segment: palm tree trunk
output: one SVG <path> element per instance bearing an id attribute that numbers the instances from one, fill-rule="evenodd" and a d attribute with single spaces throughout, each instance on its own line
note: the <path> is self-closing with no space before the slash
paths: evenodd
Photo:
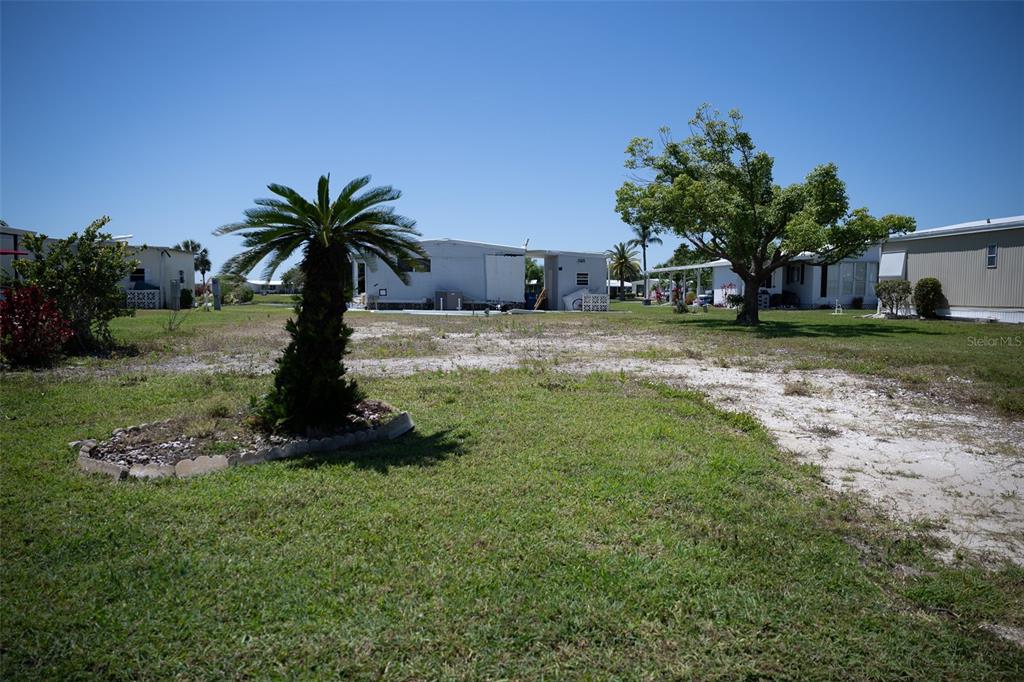
<path id="1" fill-rule="evenodd" d="M 647 261 L 646 256 L 647 245 L 645 243 L 641 245 L 642 247 L 643 266 L 644 274 L 644 297 L 645 299 L 649 298 L 648 291 Z"/>
<path id="2" fill-rule="evenodd" d="M 355 384 L 344 377 L 346 371 L 343 361 L 351 331 L 344 323 L 343 316 L 346 311 L 344 278 L 347 273 L 345 251 L 339 243 L 326 247 L 314 241 L 309 247 L 300 267 L 306 278 L 306 285 L 301 302 L 297 306 L 297 317 L 286 324 L 292 339 L 281 358 L 275 380 L 273 400 L 282 416 L 290 419 L 284 426 L 301 424 L 314 427 L 340 424 L 359 398 Z"/>

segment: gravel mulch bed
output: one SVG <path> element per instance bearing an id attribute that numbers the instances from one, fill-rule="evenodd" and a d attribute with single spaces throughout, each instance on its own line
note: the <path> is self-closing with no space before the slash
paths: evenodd
<path id="1" fill-rule="evenodd" d="M 244 412 L 213 417 L 182 417 L 115 430 L 109 440 L 100 442 L 89 452 L 89 457 L 127 467 L 150 464 L 173 465 L 182 460 L 203 456 L 224 455 L 230 457 L 239 457 L 285 444 L 295 439 L 284 435 L 268 434 L 253 427 Z M 388 421 L 395 410 L 382 401 L 366 400 L 359 404 L 346 426 L 331 430 L 321 430 L 308 435 L 318 438 L 334 436 L 378 426 Z"/>

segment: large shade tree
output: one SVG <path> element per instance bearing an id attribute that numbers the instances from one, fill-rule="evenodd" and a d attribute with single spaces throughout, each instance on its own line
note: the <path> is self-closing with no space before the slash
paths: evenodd
<path id="1" fill-rule="evenodd" d="M 382 205 L 400 198 L 401 192 L 388 186 L 372 188 L 360 193 L 370 182 L 369 176 L 357 178 L 345 185 L 335 199 L 331 199 L 328 176 L 320 176 L 315 200 L 307 200 L 292 188 L 273 183 L 267 188 L 279 198 L 256 199 L 256 207 L 246 211 L 244 221 L 219 227 L 215 235 L 242 233 L 245 250 L 227 261 L 225 270 L 246 275 L 266 260 L 262 275 L 267 281 L 286 260 L 300 250 L 302 255 L 299 265 L 305 280 L 303 294 L 296 306 L 297 316 L 285 324 L 291 339 L 275 371 L 274 386 L 262 403 L 262 417 L 273 428 L 298 432 L 310 429 L 329 429 L 344 423 L 362 397 L 355 382 L 347 378 L 343 360 L 351 330 L 343 322 L 351 287 L 352 263 L 356 258 L 374 258 L 390 268 L 403 281 L 409 281 L 399 262 L 426 256 L 416 238 L 415 221 L 397 214 L 392 207 Z"/>
<path id="2" fill-rule="evenodd" d="M 618 295 L 620 300 L 625 300 L 625 290 L 624 286 L 626 278 L 632 280 L 640 274 L 640 265 L 636 258 L 638 252 L 627 243 L 620 242 L 606 252 L 609 272 L 613 279 L 618 279 L 620 283 Z"/>
<path id="3" fill-rule="evenodd" d="M 691 135 L 681 142 L 673 140 L 668 128 L 662 128 L 658 149 L 651 138 L 637 137 L 628 144 L 626 167 L 639 173 L 618 190 L 616 208 L 625 222 L 632 225 L 648 225 L 673 232 L 685 239 L 704 260 L 726 259 L 744 282 L 744 302 L 736 318 L 741 323 L 758 324 L 758 292 L 761 281 L 803 253 L 811 253 L 820 263 L 829 264 L 860 253 L 891 234 L 913 231 L 915 219 L 897 214 L 874 218 L 866 208 L 850 209 L 846 189 L 835 164 L 829 163 L 814 168 L 802 182 L 782 187 L 773 182 L 773 157 L 756 149 L 750 135 L 742 129 L 742 115 L 733 109 L 725 119 L 708 105 L 701 106 L 690 123 Z"/>

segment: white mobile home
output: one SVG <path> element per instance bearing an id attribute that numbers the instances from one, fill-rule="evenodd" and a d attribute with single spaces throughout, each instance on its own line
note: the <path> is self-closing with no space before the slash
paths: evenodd
<path id="1" fill-rule="evenodd" d="M 532 250 L 525 254 L 529 257 L 543 259 L 544 287 L 546 291 L 549 310 L 583 310 L 583 293 L 608 295 L 608 274 L 607 257 L 604 253 Z"/>
<path id="2" fill-rule="evenodd" d="M 181 290 L 188 289 L 194 294 L 195 282 L 194 257 L 190 252 L 171 247 L 147 246 L 128 246 L 130 257 L 137 261 L 136 267 L 122 283 L 126 293 L 128 306 L 135 308 L 177 308 Z"/>
<path id="3" fill-rule="evenodd" d="M 407 285 L 389 268 L 373 258 L 353 263 L 353 291 L 357 299 L 364 299 L 366 306 L 372 309 L 449 309 L 472 310 L 498 305 L 522 308 L 525 304 L 525 252 L 524 248 L 450 239 L 430 239 L 421 241 L 428 258 L 403 263 L 402 268 L 410 277 Z"/>
<path id="4" fill-rule="evenodd" d="M 877 301 L 874 286 L 878 280 L 879 246 L 872 246 L 861 255 L 848 258 L 834 264 L 822 264 L 811 254 L 802 254 L 789 264 L 774 271 L 759 287 L 763 307 L 776 304 L 801 308 L 814 308 L 834 305 L 837 301 L 846 308 L 858 302 L 863 306 L 874 307 Z M 710 269 L 714 305 L 726 305 L 729 294 L 743 295 L 744 281 L 733 271 L 730 263 L 725 259 L 692 265 L 652 269 L 651 274 Z"/>
<path id="5" fill-rule="evenodd" d="M 189 289 L 194 293 L 195 280 L 194 259 L 191 253 L 173 247 L 141 246 L 128 245 L 129 258 L 136 260 L 136 268 L 120 283 L 126 294 L 126 305 L 135 308 L 177 308 L 181 289 Z M 35 234 L 27 230 L 5 227 L 0 230 L 0 249 L 3 253 L 0 268 L 6 276 L 13 276 L 13 261 L 22 258 L 32 258 L 31 254 L 25 251 L 23 245 L 25 234 Z"/>

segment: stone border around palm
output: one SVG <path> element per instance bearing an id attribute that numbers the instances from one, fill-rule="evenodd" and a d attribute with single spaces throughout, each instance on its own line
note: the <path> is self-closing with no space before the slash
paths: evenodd
<path id="1" fill-rule="evenodd" d="M 163 464 L 135 464 L 127 466 L 91 457 L 90 453 L 99 443 L 92 439 L 73 442 L 69 445 L 78 448 L 77 466 L 84 472 L 102 474 L 119 481 L 130 478 L 141 479 L 154 479 L 171 477 L 188 478 L 237 466 L 248 466 L 322 452 L 330 452 L 372 443 L 397 439 L 415 428 L 411 415 L 405 411 L 397 413 L 391 420 L 377 426 L 325 438 L 299 438 L 252 453 L 241 455 L 212 455 L 180 460 L 173 465 Z"/>

